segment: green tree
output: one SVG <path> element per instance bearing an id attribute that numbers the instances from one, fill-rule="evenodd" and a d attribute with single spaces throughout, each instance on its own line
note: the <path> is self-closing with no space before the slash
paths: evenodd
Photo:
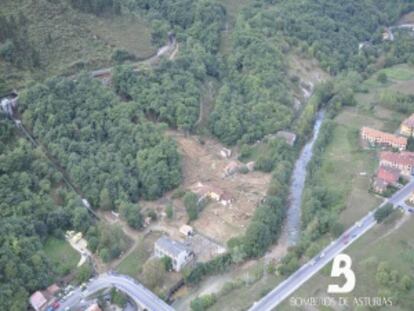
<path id="1" fill-rule="evenodd" d="M 394 206 L 391 204 L 389 203 L 379 208 L 375 211 L 374 216 L 377 222 L 379 223 L 383 222 L 386 218 L 392 214 L 394 210 Z"/>
<path id="2" fill-rule="evenodd" d="M 113 203 L 108 190 L 107 188 L 103 188 L 100 193 L 100 197 L 99 195 L 100 201 L 99 199 L 100 207 L 104 210 L 112 210 L 113 208 Z"/>
<path id="3" fill-rule="evenodd" d="M 377 81 L 383 84 L 386 84 L 388 81 L 388 77 L 386 73 L 384 72 L 380 72 L 382 73 L 379 73 L 377 77 Z"/>
<path id="4" fill-rule="evenodd" d="M 84 283 L 85 282 L 91 278 L 93 273 L 93 269 L 91 265 L 87 263 L 86 263 L 79 267 L 76 273 L 76 281 L 80 284 Z"/>
<path id="5" fill-rule="evenodd" d="M 190 221 L 192 221 L 198 218 L 198 210 L 199 206 L 198 202 L 198 198 L 196 194 L 191 192 L 187 192 L 184 196 L 183 198 L 183 202 L 185 207 Z"/>
<path id="6" fill-rule="evenodd" d="M 165 211 L 168 219 L 172 219 L 174 214 L 174 209 L 172 203 L 168 203 L 166 206 L 166 207 Z"/>
<path id="7" fill-rule="evenodd" d="M 90 218 L 87 210 L 83 207 L 78 207 L 74 210 L 73 215 L 73 225 L 75 230 L 78 231 L 85 232 L 89 229 L 90 223 Z"/>

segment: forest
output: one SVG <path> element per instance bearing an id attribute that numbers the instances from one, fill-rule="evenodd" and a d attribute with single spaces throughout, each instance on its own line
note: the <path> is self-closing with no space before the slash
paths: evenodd
<path id="1" fill-rule="evenodd" d="M 137 202 L 138 198 L 154 199 L 178 185 L 181 180 L 180 159 L 174 142 L 164 137 L 161 127 L 147 121 L 129 105 L 122 104 L 117 97 L 99 82 L 83 75 L 76 82 L 59 77 L 28 89 L 22 97 L 19 106 L 23 114 L 24 123 L 32 130 L 35 137 L 44 144 L 51 154 L 67 171 L 75 183 L 95 207 L 101 207 L 107 210 L 112 210 L 118 200 Z"/>
<path id="2" fill-rule="evenodd" d="M 29 294 L 38 289 L 46 287 L 60 274 L 57 267 L 52 265 L 43 250 L 43 245 L 49 236 L 62 238 L 65 230 L 76 227 L 76 214 L 82 209 L 80 199 L 66 189 L 63 183 L 61 174 L 48 164 L 38 149 L 34 149 L 25 139 L 17 136 L 11 122 L 0 115 L 0 242 L 0 310 L 25 310 Z"/>
<path id="3" fill-rule="evenodd" d="M 267 148 L 256 159 L 256 169 L 273 174 L 267 195 L 256 209 L 245 234 L 228 242 L 229 252 L 208 263 L 198 265 L 184 276 L 188 283 L 198 283 L 204 275 L 222 272 L 228 265 L 263 255 L 271 244 L 277 242 L 286 212 L 288 187 L 294 163 L 300 148 L 293 148 L 280 140 L 269 141 L 264 137 L 283 129 L 290 129 L 299 135 L 299 144 L 305 141 L 310 132 L 316 111 L 325 106 L 333 116 L 343 105 L 353 105 L 355 101 L 353 94 L 359 83 L 379 67 L 414 61 L 414 42 L 408 34 L 402 33 L 394 43 L 382 43 L 383 27 L 393 24 L 402 14 L 414 9 L 412 1 L 360 0 L 340 1 L 318 0 L 281 1 L 277 0 L 251 0 L 238 15 L 232 27 L 229 54 L 221 52 L 222 33 L 227 30 L 228 15 L 220 0 L 64 0 L 77 11 L 111 18 L 127 12 L 143 16 L 152 28 L 151 38 L 154 47 L 163 46 L 169 32 L 176 36 L 180 51 L 173 60 L 164 59 L 157 66 L 144 68 L 137 73 L 126 64 L 115 68 L 111 89 L 83 73 L 75 78 L 52 77 L 47 80 L 29 84 L 19 98 L 19 110 L 23 123 L 67 174 L 73 183 L 95 208 L 108 211 L 116 209 L 132 228 L 141 229 L 144 223 L 138 201 L 156 199 L 180 185 L 182 177 L 180 156 L 175 142 L 163 133 L 168 127 L 190 133 L 207 133 L 229 146 L 241 146 L 241 160 L 248 159 L 258 140 Z M 52 268 L 43 250 L 44 242 L 51 236 L 61 238 L 65 229 L 74 229 L 85 233 L 91 250 L 107 262 L 117 257 L 128 248 L 129 242 L 120 228 L 95 223 L 81 206 L 79 197 L 67 190 L 60 173 L 50 166 L 40 148 L 34 148 L 16 134 L 11 122 L 0 115 L 0 279 L 0 310 L 21 310 L 26 308 L 28 294 L 51 283 L 59 273 Z M 335 215 L 343 208 L 335 194 L 319 188 L 317 170 L 322 150 L 329 141 L 333 125 L 327 121 L 322 130 L 309 171 L 312 182 L 304 197 L 302 224 L 308 238 L 284 258 L 279 272 L 286 276 L 298 267 L 300 258 L 313 242 L 325 234 L 337 235 L 341 230 Z M 26 32 L 31 23 L 22 14 L 6 18 L 0 14 L 0 59 L 10 65 L 37 71 L 39 64 L 38 52 L 33 46 Z M 308 105 L 302 111 L 296 111 L 292 103 L 301 79 L 290 73 L 289 54 L 318 60 L 321 67 L 331 74 L 335 81 L 320 85 Z M 412 97 L 384 93 L 379 100 L 404 113 L 411 111 Z M 211 82 L 215 87 L 206 129 L 198 127 L 206 85 Z M 0 77 L 0 94 L 7 91 L 7 82 Z M 358 52 L 360 42 L 370 42 L 370 47 Z"/>

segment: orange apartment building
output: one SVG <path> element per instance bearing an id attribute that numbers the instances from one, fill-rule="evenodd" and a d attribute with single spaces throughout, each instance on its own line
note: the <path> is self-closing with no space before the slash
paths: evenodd
<path id="1" fill-rule="evenodd" d="M 407 145 L 407 138 L 384 132 L 374 129 L 367 127 L 363 127 L 360 133 L 363 140 L 368 142 L 373 145 L 385 145 L 397 149 L 401 151 L 405 150 Z"/>
<path id="2" fill-rule="evenodd" d="M 410 152 L 406 151 L 405 152 L 397 153 L 386 151 L 380 153 L 380 166 L 389 167 L 394 168 L 400 170 L 402 175 L 411 176 L 414 170 L 414 152 Z"/>

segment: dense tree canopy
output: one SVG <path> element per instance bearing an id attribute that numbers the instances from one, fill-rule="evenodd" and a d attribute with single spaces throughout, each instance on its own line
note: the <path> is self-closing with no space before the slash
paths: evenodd
<path id="1" fill-rule="evenodd" d="M 29 143 L 22 138 L 15 136 L 12 123 L 0 114 L 0 257 L 0 310 L 25 310 L 29 294 L 50 284 L 56 276 L 58 266 L 52 266 L 43 249 L 43 244 L 50 235 L 62 238 L 64 230 L 72 227 L 75 220 L 75 208 L 81 206 L 80 200 L 75 198 L 73 193 L 68 193 L 62 185 L 61 175 L 43 159 L 39 150 L 34 150 Z M 87 213 L 83 217 L 87 221 L 89 217 Z"/>
<path id="2" fill-rule="evenodd" d="M 97 82 L 82 76 L 77 82 L 64 79 L 52 79 L 45 84 L 32 87 L 22 97 L 20 108 L 24 111 L 23 120 L 32 130 L 35 136 L 47 147 L 49 151 L 67 171 L 72 179 L 94 206 L 111 210 L 116 200 L 121 199 L 134 202 L 141 198 L 153 199 L 178 185 L 181 179 L 180 160 L 174 143 L 162 135 L 159 127 L 143 119 L 140 114 L 133 111 L 133 106 L 121 104 L 112 93 Z"/>

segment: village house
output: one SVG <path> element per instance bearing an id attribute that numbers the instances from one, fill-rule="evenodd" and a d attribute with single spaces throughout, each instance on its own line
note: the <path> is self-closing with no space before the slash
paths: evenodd
<path id="1" fill-rule="evenodd" d="M 227 193 L 226 193 L 221 189 L 217 187 L 209 185 L 205 185 L 200 182 L 197 183 L 197 184 L 190 188 L 191 191 L 195 193 L 198 197 L 199 198 L 199 202 L 203 201 L 205 199 L 211 199 L 215 201 L 220 202 L 222 205 L 227 206 L 231 205 L 233 198 Z"/>
<path id="2" fill-rule="evenodd" d="M 400 170 L 390 167 L 386 167 L 380 166 L 373 184 L 373 188 L 375 192 L 382 193 L 386 190 L 389 185 L 394 186 L 396 186 L 400 177 Z"/>
<path id="3" fill-rule="evenodd" d="M 181 234 L 182 234 L 186 237 L 192 236 L 194 233 L 194 231 L 192 227 L 188 225 L 182 225 L 179 230 Z"/>
<path id="4" fill-rule="evenodd" d="M 30 304 L 34 310 L 39 311 L 43 309 L 43 307 L 45 307 L 47 303 L 47 300 L 43 293 L 39 291 L 36 291 L 36 292 L 32 294 L 29 300 Z"/>
<path id="5" fill-rule="evenodd" d="M 164 256 L 171 258 L 172 265 L 173 269 L 178 272 L 186 265 L 193 260 L 194 254 L 188 246 L 181 242 L 173 240 L 165 236 L 162 236 L 155 242 L 154 249 L 155 256 L 159 258 L 166 257 Z"/>
<path id="6" fill-rule="evenodd" d="M 44 310 L 45 310 L 47 306 L 56 301 L 55 297 L 60 290 L 60 287 L 56 284 L 52 284 L 45 290 L 41 291 L 37 291 L 30 296 L 29 301 L 29 302 L 33 309 L 37 311 Z"/>
<path id="7" fill-rule="evenodd" d="M 385 145 L 397 149 L 401 151 L 406 149 L 407 143 L 407 138 L 398 136 L 370 128 L 364 126 L 361 130 L 361 138 L 365 141 L 369 142 L 372 145 Z"/>
<path id="8" fill-rule="evenodd" d="M 397 153 L 386 151 L 380 153 L 380 166 L 394 168 L 400 170 L 402 175 L 406 176 L 410 176 L 413 174 L 414 164 L 414 153 L 405 151 L 406 152 Z"/>
<path id="9" fill-rule="evenodd" d="M 405 136 L 409 137 L 414 136 L 414 114 L 412 114 L 409 118 L 405 119 L 400 126 L 400 133 Z"/>

